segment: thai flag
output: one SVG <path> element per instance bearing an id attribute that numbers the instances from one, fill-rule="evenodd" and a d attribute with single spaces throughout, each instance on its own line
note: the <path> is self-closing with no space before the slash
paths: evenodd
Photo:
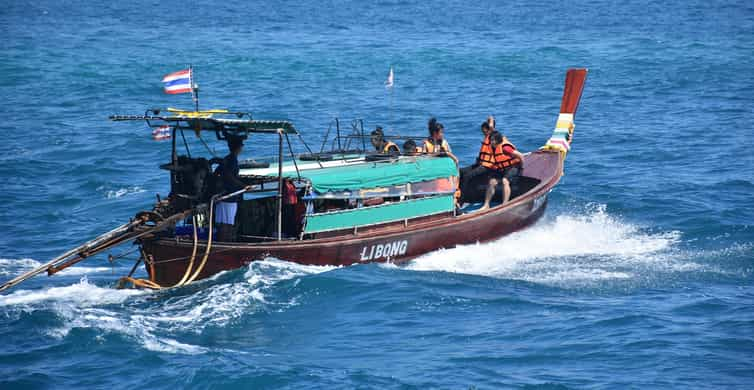
<path id="1" fill-rule="evenodd" d="M 152 138 L 157 141 L 166 140 L 171 138 L 171 127 L 168 125 L 164 125 L 154 129 L 152 132 Z"/>
<path id="2" fill-rule="evenodd" d="M 165 93 L 170 94 L 175 94 L 192 92 L 192 69 L 186 69 L 166 75 L 163 79 Z"/>

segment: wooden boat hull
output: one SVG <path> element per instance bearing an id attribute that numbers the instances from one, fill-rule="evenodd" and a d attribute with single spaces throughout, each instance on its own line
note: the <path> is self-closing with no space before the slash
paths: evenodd
<path id="1" fill-rule="evenodd" d="M 401 263 L 435 250 L 480 242 L 490 241 L 525 228 L 535 223 L 545 212 L 548 193 L 558 183 L 562 170 L 562 160 L 558 152 L 534 152 L 527 157 L 524 175 L 540 180 L 540 184 L 507 204 L 484 211 L 456 216 L 451 215 L 437 216 L 428 220 L 396 224 L 334 236 L 301 241 L 297 240 L 260 243 L 213 243 L 207 262 L 198 279 L 209 277 L 219 272 L 243 267 L 254 261 L 271 257 L 308 265 L 332 265 L 341 266 L 364 262 L 388 262 Z M 146 267 L 151 280 L 163 286 L 175 285 L 186 272 L 194 244 L 191 239 L 162 238 L 142 241 L 142 247 L 150 260 Z M 202 241 L 198 247 L 196 262 L 200 261 L 207 247 Z"/>

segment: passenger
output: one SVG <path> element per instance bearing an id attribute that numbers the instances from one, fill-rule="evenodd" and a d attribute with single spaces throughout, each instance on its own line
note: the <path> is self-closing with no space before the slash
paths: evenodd
<path id="1" fill-rule="evenodd" d="M 488 125 L 490 129 L 490 131 L 496 131 L 496 121 L 493 115 L 489 115 L 487 118 L 486 122 Z"/>
<path id="2" fill-rule="evenodd" d="M 244 147 L 242 139 L 237 137 L 228 138 L 229 153 L 223 160 L 215 172 L 221 179 L 224 194 L 236 192 L 244 188 L 248 190 L 252 188 L 240 180 L 238 158 Z M 239 202 L 243 200 L 243 195 L 240 194 L 216 203 L 215 208 L 215 223 L 217 227 L 217 240 L 226 242 L 235 241 L 235 219 Z"/>
<path id="3" fill-rule="evenodd" d="M 484 161 L 482 164 L 486 166 L 494 172 L 489 179 L 488 185 L 485 196 L 485 201 L 483 206 L 480 210 L 488 209 L 492 198 L 500 181 L 502 181 L 503 189 L 503 194 L 502 205 L 509 201 L 511 193 L 511 184 L 516 182 L 520 175 L 520 171 L 523 167 L 523 161 L 524 157 L 507 138 L 500 133 L 496 131 L 490 134 L 490 145 L 493 151 L 492 161 Z"/>
<path id="4" fill-rule="evenodd" d="M 422 153 L 422 148 L 417 146 L 415 141 L 411 139 L 409 139 L 404 143 L 403 148 L 403 154 L 406 155 L 414 155 Z"/>
<path id="5" fill-rule="evenodd" d="M 493 151 L 490 145 L 490 135 L 493 131 L 494 119 L 491 115 L 481 126 L 481 131 L 483 135 L 483 138 L 478 155 L 474 164 L 468 167 L 461 169 L 460 173 L 461 179 L 461 187 L 462 192 L 471 191 L 471 182 L 477 177 L 481 175 L 489 176 L 491 172 L 488 166 L 491 166 L 493 161 Z M 459 202 L 463 203 L 463 193 Z M 482 161 L 489 162 L 489 164 L 483 165 Z"/>
<path id="6" fill-rule="evenodd" d="M 429 125 L 430 136 L 423 142 L 423 153 L 434 154 L 443 154 L 453 159 L 457 165 L 458 159 L 452 153 L 449 143 L 444 138 L 444 126 L 432 118 Z"/>
<path id="7" fill-rule="evenodd" d="M 394 143 L 390 141 L 385 140 L 384 135 L 382 128 L 378 126 L 371 134 L 371 142 L 373 146 L 378 153 L 392 155 L 399 155 L 400 151 L 399 147 Z"/>

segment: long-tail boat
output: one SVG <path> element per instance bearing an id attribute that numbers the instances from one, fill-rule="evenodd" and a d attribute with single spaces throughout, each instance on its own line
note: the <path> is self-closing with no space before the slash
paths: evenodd
<path id="1" fill-rule="evenodd" d="M 2 291 L 42 272 L 53 274 L 96 254 L 126 242 L 135 242 L 141 254 L 128 275 L 120 279 L 120 286 L 131 285 L 155 289 L 180 286 L 269 257 L 305 264 L 338 266 L 364 262 L 403 262 L 437 249 L 492 240 L 532 225 L 544 214 L 549 193 L 561 178 L 574 131 L 574 118 L 586 79 L 587 69 L 569 69 L 567 73 L 560 111 L 553 134 L 542 148 L 525 155 L 521 177 L 507 203 L 480 210 L 479 203 L 471 203 L 459 209 L 454 198 L 459 185 L 459 168 L 454 160 L 445 155 L 411 153 L 407 155 L 386 155 L 367 152 L 363 129 L 347 136 L 337 133 L 330 151 L 312 152 L 307 144 L 308 153 L 294 154 L 290 138 L 304 140 L 289 121 L 256 120 L 248 113 L 223 110 L 194 111 L 149 109 L 144 115 L 112 115 L 112 121 L 144 121 L 152 128 L 169 129 L 172 133 L 172 150 L 170 162 L 159 166 L 170 174 L 170 194 L 156 203 L 152 210 L 139 212 L 131 221 L 48 262 L 0 286 Z M 249 187 L 230 194 L 218 193 L 213 169 L 221 159 L 190 156 L 188 138 L 192 133 L 206 146 L 204 136 L 209 134 L 221 141 L 234 137 L 271 137 L 277 141 L 277 157 L 271 161 L 252 160 L 241 163 L 240 176 Z M 238 195 L 244 196 L 238 207 L 235 224 L 237 230 L 233 241 L 218 241 L 213 219 L 216 203 Z M 478 199 L 484 192 L 485 183 L 473 183 L 467 188 L 461 188 L 465 199 Z M 133 276 L 141 263 L 146 269 L 147 279 L 138 279 Z M 179 136 L 186 151 L 180 152 Z"/>

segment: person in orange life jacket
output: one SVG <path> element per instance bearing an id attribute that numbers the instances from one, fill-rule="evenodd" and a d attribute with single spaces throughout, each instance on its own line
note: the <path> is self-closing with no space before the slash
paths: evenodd
<path id="1" fill-rule="evenodd" d="M 400 154 L 400 149 L 395 143 L 388 141 L 384 139 L 384 133 L 381 127 L 379 125 L 371 134 L 371 142 L 376 151 L 381 154 L 398 155 Z"/>
<path id="2" fill-rule="evenodd" d="M 243 149 L 243 141 L 241 138 L 233 137 L 228 139 L 229 154 L 225 157 L 220 165 L 216 169 L 215 174 L 220 177 L 224 194 L 235 192 L 244 189 L 249 190 L 252 188 L 241 181 L 239 174 L 238 156 L 240 155 Z M 235 218 L 239 202 L 243 200 L 243 195 L 241 194 L 224 200 L 215 204 L 215 214 L 214 221 L 218 229 L 217 240 L 226 242 L 235 240 Z"/>
<path id="3" fill-rule="evenodd" d="M 484 210 L 489 208 L 491 199 L 494 195 L 498 183 L 502 180 L 503 190 L 503 195 L 502 204 L 506 203 L 510 200 L 511 190 L 510 185 L 517 180 L 523 167 L 523 162 L 524 158 L 523 154 L 516 150 L 515 146 L 511 143 L 499 132 L 496 131 L 490 134 L 490 143 L 493 153 L 492 158 L 488 160 L 483 160 L 481 164 L 493 170 L 494 174 L 490 177 L 486 191 L 484 204 L 480 210 Z"/>
<path id="4" fill-rule="evenodd" d="M 461 189 L 462 193 L 459 202 L 463 204 L 463 193 L 471 190 L 470 186 L 473 179 L 481 175 L 489 176 L 492 172 L 488 167 L 481 165 L 481 161 L 485 161 L 492 158 L 492 149 L 490 145 L 490 134 L 494 131 L 490 123 L 494 124 L 494 119 L 491 115 L 487 121 L 483 122 L 481 126 L 481 131 L 483 135 L 483 138 L 478 155 L 474 164 L 468 167 L 461 169 L 460 174 Z"/>
<path id="5" fill-rule="evenodd" d="M 423 145 L 422 152 L 429 154 L 440 154 L 445 155 L 451 158 L 458 164 L 458 159 L 452 152 L 450 145 L 444 138 L 444 127 L 441 123 L 437 122 L 435 118 L 431 118 L 428 124 L 429 130 L 429 137 L 423 141 Z"/>

